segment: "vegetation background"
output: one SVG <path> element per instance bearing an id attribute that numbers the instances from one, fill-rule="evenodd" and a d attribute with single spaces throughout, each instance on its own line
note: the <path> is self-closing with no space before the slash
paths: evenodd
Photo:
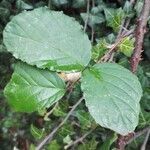
<path id="1" fill-rule="evenodd" d="M 129 25 L 128 29 L 131 30 L 135 28 L 137 18 L 142 10 L 143 4 L 143 0 L 138 0 L 132 5 L 132 1 L 118 0 L 48 0 L 1 0 L 0 3 L 0 150 L 9 150 L 16 149 L 25 150 L 34 149 L 34 146 L 38 144 L 45 136 L 48 133 L 64 119 L 71 107 L 80 97 L 82 93 L 80 89 L 80 83 L 76 83 L 69 96 L 64 96 L 60 102 L 55 104 L 53 107 L 48 109 L 45 117 L 41 116 L 43 112 L 30 114 L 14 112 L 8 105 L 3 94 L 3 89 L 10 79 L 13 69 L 13 63 L 16 61 L 12 55 L 6 51 L 3 41 L 2 33 L 4 28 L 13 16 L 25 10 L 29 11 L 35 8 L 43 6 L 47 6 L 51 9 L 61 11 L 68 15 L 73 17 L 83 25 L 85 30 L 89 36 L 93 45 L 92 53 L 93 61 L 96 61 L 104 55 L 107 50 L 109 45 L 113 44 L 119 33 L 118 27 L 115 23 L 114 20 L 121 24 L 126 17 L 129 21 Z M 111 131 L 96 125 L 89 113 L 83 101 L 72 114 L 65 124 L 61 127 L 50 143 L 44 147 L 47 150 L 60 150 L 64 149 L 87 150 L 107 150 L 116 148 L 117 139 L 117 135 Z M 141 82 L 144 93 L 141 102 L 141 110 L 139 124 L 135 132 L 136 137 L 135 139 L 131 138 L 126 145 L 126 150 L 136 150 L 141 149 L 147 133 L 142 130 L 150 125 L 150 66 L 150 31 L 147 29 L 144 40 L 144 51 L 142 54 L 142 61 L 138 67 L 137 74 Z M 128 68 L 130 67 L 129 58 L 134 48 L 134 38 L 129 36 L 124 43 L 123 48 L 120 47 L 120 52 L 116 53 L 114 57 L 116 62 Z M 111 15 L 104 13 L 104 8 L 113 8 L 110 12 Z M 145 149 L 150 149 L 150 140 Z M 147 28 L 150 28 L 150 19 L 149 19 Z"/>

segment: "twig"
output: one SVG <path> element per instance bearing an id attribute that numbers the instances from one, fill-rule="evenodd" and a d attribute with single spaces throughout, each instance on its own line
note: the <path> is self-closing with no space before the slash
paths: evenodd
<path id="1" fill-rule="evenodd" d="M 52 109 L 48 112 L 46 114 L 44 117 L 44 120 L 48 120 L 48 118 L 53 112 L 58 105 L 60 103 L 57 102 Z"/>
<path id="2" fill-rule="evenodd" d="M 150 135 L 150 128 L 147 133 L 144 141 L 141 147 L 141 150 L 146 150 L 146 146 Z"/>
<path id="3" fill-rule="evenodd" d="M 150 126 L 148 127 L 147 127 L 142 130 L 135 133 L 134 137 L 129 140 L 126 144 L 129 144 L 134 140 L 144 134 L 149 130 L 150 130 Z"/>
<path id="4" fill-rule="evenodd" d="M 106 62 L 110 59 L 112 54 L 116 49 L 117 46 L 121 43 L 122 39 L 121 37 L 120 39 L 117 39 L 119 40 L 115 42 L 109 50 L 98 62 L 98 63 L 102 61 L 105 62 Z"/>
<path id="5" fill-rule="evenodd" d="M 87 10 L 86 14 L 87 12 L 87 17 L 85 21 L 84 28 L 84 33 L 86 30 L 89 18 L 89 14 L 90 4 L 90 0 L 87 0 Z"/>
<path id="6" fill-rule="evenodd" d="M 117 36 L 117 39 L 119 39 L 122 34 L 122 33 L 124 29 L 125 18 L 124 20 L 123 18 L 122 23 L 120 29 Z M 126 31 L 126 30 L 125 29 L 125 31 Z"/>
<path id="7" fill-rule="evenodd" d="M 150 127 L 146 127 L 148 128 L 144 128 L 144 129 L 139 131 L 134 134 L 135 133 L 130 133 L 126 136 L 121 136 L 121 134 L 117 140 L 117 148 L 120 150 L 124 150 L 126 145 L 131 144 L 129 143 L 134 142 L 132 141 L 144 134 L 148 131 L 150 130 Z"/>
<path id="8" fill-rule="evenodd" d="M 40 150 L 46 143 L 51 141 L 54 135 L 63 125 L 68 119 L 71 115 L 72 113 L 80 103 L 81 103 L 84 98 L 82 96 L 78 101 L 72 108 L 62 122 L 55 128 L 54 128 L 52 132 L 47 135 L 44 139 L 36 148 L 36 150 Z"/>
<path id="9" fill-rule="evenodd" d="M 92 25 L 91 30 L 91 43 L 93 43 L 94 39 L 94 27 Z"/>
<path id="10" fill-rule="evenodd" d="M 134 52 L 131 58 L 131 69 L 133 73 L 137 70 L 138 65 L 141 59 L 142 47 L 143 43 L 144 35 L 146 31 L 146 27 L 148 18 L 149 17 L 150 9 L 150 0 L 144 0 L 144 2 L 142 10 L 139 19 L 138 17 L 137 25 L 135 31 L 135 47 Z"/>
<path id="11" fill-rule="evenodd" d="M 51 0 L 48 0 L 48 8 L 51 9 Z"/>
<path id="12" fill-rule="evenodd" d="M 106 62 L 110 60 L 108 59 L 113 59 L 112 56 L 114 52 L 115 51 L 117 46 L 122 42 L 123 38 L 124 38 L 132 34 L 134 30 L 132 29 L 128 31 L 129 32 L 123 33 L 121 36 L 120 34 L 120 38 L 119 36 L 117 40 L 116 38 L 116 41 L 108 51 L 97 63 L 99 63 L 103 61 L 104 62 Z"/>
<path id="13" fill-rule="evenodd" d="M 121 36 L 127 33 L 125 32 L 128 32 L 128 29 L 127 29 L 131 19 L 126 17 L 126 19 L 125 17 L 122 21 L 122 24 L 119 32 L 118 33 L 117 39 L 121 38 L 119 37 Z M 130 3 L 132 7 L 134 6 L 135 2 L 135 0 L 130 0 Z"/>
<path id="14" fill-rule="evenodd" d="M 72 142 L 64 147 L 65 150 L 71 147 L 72 146 L 77 144 L 78 143 L 83 141 L 88 135 L 92 133 L 92 131 L 96 128 L 92 129 L 88 132 L 83 135 L 83 136 Z"/>
<path id="15" fill-rule="evenodd" d="M 95 30 L 94 32 L 94 26 L 92 24 L 91 31 L 91 43 L 93 43 L 94 39 L 94 34 Z M 92 8 L 95 7 L 95 2 L 96 1 L 92 0 Z"/>
<path id="16" fill-rule="evenodd" d="M 124 18 L 122 21 L 121 26 L 120 24 L 120 29 L 119 31 L 115 42 L 111 49 L 102 57 L 100 61 L 97 62 L 105 61 L 104 62 L 108 61 L 112 61 L 114 56 L 114 51 L 115 51 L 117 46 L 121 43 L 122 39 L 123 38 L 127 36 L 128 36 L 133 33 L 134 30 L 133 29 L 129 30 L 127 28 L 130 22 L 130 18 L 128 19 L 129 18 Z M 130 0 L 130 2 L 132 6 L 132 8 L 135 2 L 135 0 Z"/>
<path id="17" fill-rule="evenodd" d="M 117 141 L 116 145 L 118 150 L 124 150 L 127 143 L 130 139 L 133 139 L 134 135 L 134 133 L 129 133 L 129 134 L 125 136 L 119 135 Z"/>
<path id="18" fill-rule="evenodd" d="M 125 21 L 125 25 L 124 25 L 127 30 L 128 27 L 130 23 L 131 19 L 132 18 L 129 18 L 127 17 Z M 136 0 L 130 0 L 131 7 L 133 8 L 135 4 Z M 125 32 L 124 30 L 123 33 Z"/>

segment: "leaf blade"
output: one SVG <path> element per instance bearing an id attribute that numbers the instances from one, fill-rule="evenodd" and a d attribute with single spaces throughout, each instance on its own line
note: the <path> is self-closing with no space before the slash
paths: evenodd
<path id="1" fill-rule="evenodd" d="M 104 11 L 107 23 L 107 26 L 112 27 L 115 32 L 117 32 L 119 29 L 122 23 L 122 19 L 124 18 L 124 12 L 121 8 L 117 9 L 109 8 L 110 9 L 106 8 L 108 9 L 104 9 Z"/>
<path id="2" fill-rule="evenodd" d="M 123 38 L 121 42 L 118 46 L 119 51 L 121 52 L 128 57 L 130 57 L 132 55 L 134 47 L 134 39 L 130 39 L 129 37 L 124 37 L 126 38 Z"/>
<path id="3" fill-rule="evenodd" d="M 53 70 L 60 71 L 58 70 L 66 71 L 77 70 L 81 70 L 89 63 L 91 55 L 91 44 L 89 40 L 87 35 L 82 31 L 82 26 L 77 23 L 74 19 L 65 15 L 61 12 L 51 11 L 48 8 L 42 7 L 30 11 L 21 13 L 13 18 L 7 25 L 3 33 L 4 38 L 4 42 L 6 46 L 8 51 L 10 52 L 17 58 L 32 65 L 35 65 L 40 68 L 50 68 L 48 69 Z"/>
<path id="4" fill-rule="evenodd" d="M 126 69 L 116 64 L 106 63 L 101 63 L 103 64 L 98 64 L 93 66 L 93 68 L 85 70 L 83 73 L 83 76 L 81 84 L 82 90 L 83 90 L 86 103 L 87 107 L 88 107 L 89 111 L 97 123 L 98 123 L 102 126 L 113 130 L 120 134 L 125 135 L 133 131 L 137 125 L 139 116 L 140 107 L 139 103 L 142 93 L 141 87 L 139 82 L 137 78 L 130 72 Z"/>
<path id="5" fill-rule="evenodd" d="M 28 65 L 24 63 L 19 63 L 15 65 L 15 72 L 14 72 L 10 81 L 7 85 L 4 90 L 4 93 L 6 97 L 8 102 L 16 111 L 27 112 L 32 112 L 37 111 L 44 108 L 49 107 L 54 103 L 56 102 L 64 95 L 65 91 L 65 85 L 63 81 L 58 77 L 56 73 L 48 71 L 49 70 L 42 70 Z"/>

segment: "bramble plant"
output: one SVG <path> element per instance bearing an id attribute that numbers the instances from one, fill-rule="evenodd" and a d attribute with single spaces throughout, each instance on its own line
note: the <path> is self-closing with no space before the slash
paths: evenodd
<path id="1" fill-rule="evenodd" d="M 40 150 L 47 142 L 51 143 L 44 148 L 51 150 L 58 150 L 62 148 L 67 149 L 73 146 L 78 149 L 96 149 L 105 150 L 113 148 L 113 144 L 116 140 L 116 147 L 121 150 L 134 139 L 134 129 L 144 128 L 141 135 L 148 131 L 147 137 L 150 132 L 149 126 L 149 118 L 148 114 L 149 110 L 148 99 L 149 94 L 148 84 L 149 72 L 140 68 L 141 66 L 137 69 L 141 57 L 143 40 L 150 11 L 150 0 L 129 1 L 118 1 L 111 7 L 111 1 L 77 0 L 64 0 L 60 1 L 54 0 L 48 0 L 48 7 L 41 7 L 46 5 L 39 2 L 32 5 L 21 0 L 17 0 L 15 6 L 13 1 L 9 10 L 12 6 L 12 16 L 10 22 L 6 21 L 6 15 L 4 15 L 5 25 L 3 32 L 3 42 L 0 46 L 0 51 L 5 49 L 14 56 L 15 64 L 11 65 L 14 71 L 9 82 L 1 87 L 7 86 L 3 90 L 7 101 L 12 109 L 16 112 L 31 113 L 35 119 L 36 114 L 41 116 L 43 123 L 31 121 L 30 126 L 30 132 L 36 141 L 29 140 L 28 149 L 33 149 Z M 5 122 L 6 125 L 12 127 L 8 123 L 14 124 L 19 120 L 19 116 L 11 123 L 11 115 L 9 115 Z M 77 143 L 81 142 L 87 136 L 94 132 L 89 141 L 78 147 Z M 52 140 L 55 133 L 60 133 L 62 137 Z M 66 11 L 66 6 L 70 6 L 73 12 L 73 15 Z M 80 128 L 79 135 L 73 134 Z M 10 13 L 1 9 L 10 17 Z M 84 28 L 79 22 L 84 22 Z M 61 6 L 64 12 L 54 10 L 61 10 Z M 134 22 L 137 16 L 137 24 Z M 46 130 L 52 130 L 49 134 Z M 130 57 L 130 64 L 127 62 Z M 80 104 L 84 99 L 85 103 Z M 110 136 L 107 129 L 110 129 Z M 36 148 L 33 144 L 37 144 Z M 78 106 L 80 108 L 75 110 Z M 19 115 L 22 113 L 15 113 Z M 149 39 L 149 35 L 146 39 Z"/>
<path id="2" fill-rule="evenodd" d="M 66 88 L 64 81 L 58 76 L 57 72 L 65 72 L 66 74 L 69 72 L 81 72 L 81 86 L 86 104 L 90 113 L 98 124 L 102 126 L 110 129 L 122 135 L 126 135 L 131 132 L 133 132 L 138 123 L 140 108 L 139 102 L 142 95 L 142 89 L 137 77 L 127 69 L 115 63 L 98 63 L 93 66 L 89 64 L 91 57 L 91 44 L 86 34 L 82 30 L 82 26 L 72 18 L 65 15 L 61 12 L 51 11 L 46 7 L 42 7 L 28 12 L 24 11 L 24 12 L 14 17 L 7 25 L 3 33 L 4 41 L 8 51 L 12 53 L 14 57 L 23 61 L 16 64 L 14 72 L 10 81 L 5 88 L 4 92 L 9 104 L 17 111 L 24 112 L 30 112 L 39 111 L 49 107 L 56 102 L 60 100 L 63 95 L 65 94 Z"/>

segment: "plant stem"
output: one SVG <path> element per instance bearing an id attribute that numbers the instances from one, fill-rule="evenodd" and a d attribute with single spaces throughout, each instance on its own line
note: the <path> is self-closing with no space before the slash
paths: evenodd
<path id="1" fill-rule="evenodd" d="M 80 103 L 81 103 L 84 98 L 82 96 L 78 101 L 72 108 L 62 122 L 55 128 L 54 128 L 52 132 L 47 135 L 44 139 L 36 148 L 36 150 L 40 150 L 46 143 L 51 141 L 54 135 L 63 125 L 68 119 L 71 115 L 72 113 Z"/>
<path id="2" fill-rule="evenodd" d="M 146 146 L 148 141 L 148 139 L 150 135 L 150 128 L 147 133 L 144 141 L 142 145 L 141 150 L 146 150 Z"/>
<path id="3" fill-rule="evenodd" d="M 83 141 L 88 135 L 92 133 L 92 131 L 96 128 L 92 129 L 88 132 L 83 135 L 83 136 L 72 142 L 64 147 L 64 149 L 67 149 L 74 145 L 76 145 L 78 143 Z"/>
<path id="4" fill-rule="evenodd" d="M 139 131 L 136 133 L 135 133 L 134 137 L 129 140 L 126 144 L 129 144 L 134 140 L 144 134 L 148 131 L 150 130 L 150 126 L 145 128 L 144 129 Z"/>
<path id="5" fill-rule="evenodd" d="M 46 114 L 44 117 L 44 120 L 47 120 L 48 118 L 53 112 L 58 105 L 60 103 L 57 102 L 52 109 L 48 112 Z"/>
<path id="6" fill-rule="evenodd" d="M 85 21 L 84 28 L 84 32 L 86 32 L 88 22 L 89 18 L 89 14 L 90 4 L 90 0 L 87 0 L 87 10 L 86 14 L 87 12 L 87 17 Z"/>
<path id="7" fill-rule="evenodd" d="M 94 26 L 92 24 L 91 31 L 91 41 L 92 45 L 94 41 L 94 34 L 95 30 L 94 32 Z M 95 7 L 95 2 L 96 1 L 92 0 L 92 8 Z"/>
<path id="8" fill-rule="evenodd" d="M 144 0 L 144 2 L 142 10 L 139 19 L 138 17 L 137 25 L 135 31 L 135 47 L 134 52 L 131 58 L 131 69 L 133 73 L 136 72 L 138 65 L 141 59 L 142 47 L 143 43 L 144 35 L 146 32 L 146 27 L 148 19 L 150 12 L 150 0 Z"/>

